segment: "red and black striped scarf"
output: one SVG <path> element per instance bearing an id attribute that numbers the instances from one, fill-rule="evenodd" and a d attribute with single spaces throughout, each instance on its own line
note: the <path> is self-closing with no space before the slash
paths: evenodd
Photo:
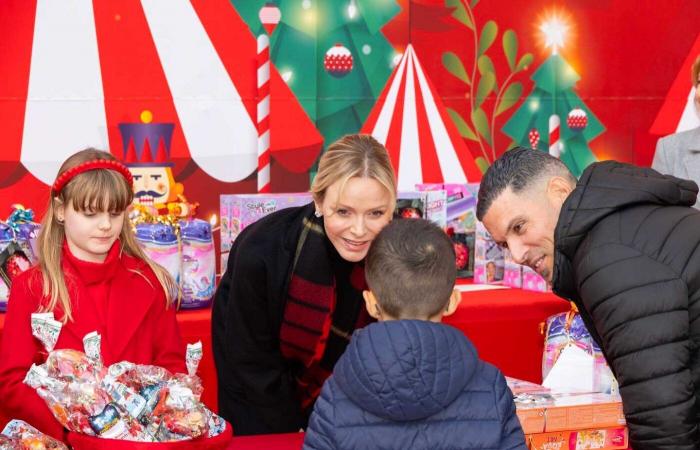
<path id="1" fill-rule="evenodd" d="M 335 275 L 321 218 L 311 215 L 303 219 L 302 231 L 297 245 L 292 272 L 288 288 L 284 314 L 280 332 L 281 352 L 285 358 L 301 361 L 305 369 L 297 379 L 299 393 L 303 410 L 309 407 L 319 395 L 322 384 L 331 372 L 320 365 L 331 330 L 337 334 L 344 333 L 333 326 L 333 313 L 338 295 Z M 345 301 L 362 301 L 362 290 L 366 288 L 363 266 L 356 263 L 350 276 L 352 288 L 344 293 Z M 362 307 L 354 328 L 362 327 L 371 320 Z M 346 340 L 353 330 L 349 330 Z"/>

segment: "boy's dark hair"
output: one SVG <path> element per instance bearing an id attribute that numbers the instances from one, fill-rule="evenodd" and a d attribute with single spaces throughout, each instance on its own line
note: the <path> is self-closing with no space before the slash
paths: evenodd
<path id="1" fill-rule="evenodd" d="M 497 197 L 509 187 L 514 193 L 519 193 L 542 179 L 544 175 L 555 176 L 561 176 L 569 179 L 572 184 L 576 185 L 576 179 L 563 162 L 543 151 L 521 147 L 515 147 L 507 151 L 492 164 L 484 175 L 479 188 L 476 215 L 478 220 L 482 220 Z"/>
<path id="2" fill-rule="evenodd" d="M 383 311 L 395 318 L 421 318 L 432 317 L 446 307 L 454 287 L 456 276 L 455 254 L 453 244 L 443 230 L 429 221 L 422 219 L 395 219 L 384 228 L 374 240 L 368 253 L 365 270 L 367 282 Z"/>

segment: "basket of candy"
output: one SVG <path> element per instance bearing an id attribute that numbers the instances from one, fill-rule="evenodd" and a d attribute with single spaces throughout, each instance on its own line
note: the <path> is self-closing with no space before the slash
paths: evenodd
<path id="1" fill-rule="evenodd" d="M 52 350 L 62 325 L 51 317 L 51 312 L 32 316 L 32 332 L 43 342 L 49 353 L 44 364 L 32 366 L 24 380 L 26 384 L 32 386 L 46 403 L 56 419 L 69 431 L 68 440 L 74 450 L 93 449 L 224 449 L 233 435 L 230 425 L 207 408 L 200 400 L 203 389 L 200 378 L 195 375 L 202 354 L 201 343 L 188 345 L 186 359 L 188 374 L 174 374 L 162 367 L 136 364 L 124 360 L 105 367 L 100 358 L 100 335 L 93 331 L 83 339 L 85 353 L 71 349 Z"/>

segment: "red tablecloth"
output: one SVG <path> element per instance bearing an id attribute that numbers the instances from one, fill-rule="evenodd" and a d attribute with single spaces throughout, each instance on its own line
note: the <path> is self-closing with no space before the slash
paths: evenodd
<path id="1" fill-rule="evenodd" d="M 543 346 L 543 337 L 540 332 L 540 325 L 549 315 L 568 310 L 569 304 L 550 293 L 540 293 L 524 291 L 516 289 L 497 289 L 462 293 L 463 301 L 454 315 L 445 318 L 444 322 L 460 329 L 472 340 L 482 359 L 489 361 L 498 367 L 507 375 L 541 383 L 541 358 Z M 216 411 L 216 376 L 211 347 L 210 309 L 205 310 L 183 311 L 177 313 L 183 339 L 187 342 L 202 341 L 204 354 L 199 371 L 204 387 L 203 402 Z M 240 442 L 241 448 L 299 448 L 301 440 L 289 443 L 290 447 L 274 447 L 276 441 L 284 442 L 284 438 L 274 438 L 270 437 L 271 441 L 260 442 L 252 438 L 236 438 L 235 442 Z M 0 339 L 4 323 L 4 314 L 0 314 Z M 0 416 L 0 427 L 6 422 Z"/>

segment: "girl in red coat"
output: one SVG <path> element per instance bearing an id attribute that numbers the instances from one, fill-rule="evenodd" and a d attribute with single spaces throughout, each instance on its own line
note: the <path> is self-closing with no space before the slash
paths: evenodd
<path id="1" fill-rule="evenodd" d="M 83 351 L 83 337 L 93 330 L 102 335 L 101 354 L 105 365 L 124 360 L 140 364 L 158 365 L 174 372 L 185 372 L 184 346 L 181 340 L 172 303 L 177 291 L 175 283 L 166 271 L 147 257 L 137 244 L 126 210 L 133 198 L 131 173 L 109 153 L 87 148 L 71 156 L 63 163 L 51 190 L 51 196 L 38 241 L 40 252 L 39 264 L 16 278 L 12 284 L 0 353 L 0 406 L 7 417 L 23 419 L 51 436 L 62 439 L 64 430 L 34 390 L 22 382 L 32 363 L 43 363 L 48 355 L 39 340 L 33 337 L 30 323 L 31 313 L 52 312 L 63 325 L 55 349 L 69 348 Z"/>

